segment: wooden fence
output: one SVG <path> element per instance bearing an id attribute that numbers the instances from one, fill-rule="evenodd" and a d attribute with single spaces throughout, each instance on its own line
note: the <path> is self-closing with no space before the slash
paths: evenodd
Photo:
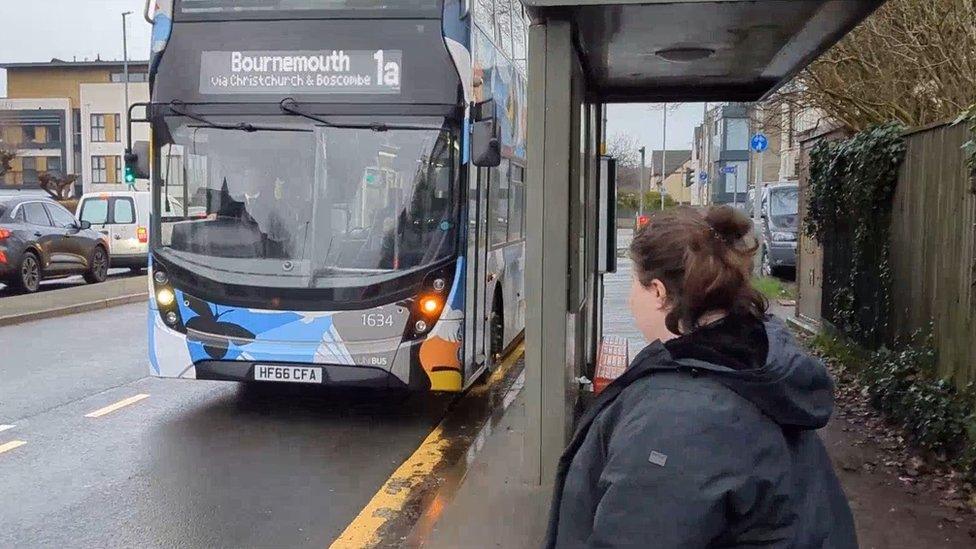
<path id="1" fill-rule="evenodd" d="M 936 125 L 907 134 L 907 155 L 901 168 L 893 205 L 891 238 L 892 306 L 891 327 L 896 337 L 909 336 L 917 330 L 926 330 L 931 325 L 938 353 L 941 373 L 961 385 L 976 380 L 976 304 L 973 287 L 976 282 L 976 255 L 974 233 L 976 229 L 976 198 L 968 180 L 965 159 L 960 147 L 967 138 L 966 126 Z"/>

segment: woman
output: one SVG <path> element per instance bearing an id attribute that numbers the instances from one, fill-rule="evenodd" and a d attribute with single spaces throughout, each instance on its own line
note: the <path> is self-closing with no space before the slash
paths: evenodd
<path id="1" fill-rule="evenodd" d="M 638 354 L 627 371 L 607 388 L 584 415 L 558 469 L 546 547 L 683 548 L 695 549 L 711 547 L 857 548 L 851 511 L 816 431 L 827 423 L 832 407 L 832 382 L 823 366 L 800 349 L 783 323 L 765 316 L 766 300 L 749 285 L 755 246 L 750 236 L 752 222 L 736 209 L 719 207 L 704 211 L 682 208 L 661 212 L 637 232 L 630 249 L 635 272 L 630 301 L 637 326 L 651 344 Z"/>

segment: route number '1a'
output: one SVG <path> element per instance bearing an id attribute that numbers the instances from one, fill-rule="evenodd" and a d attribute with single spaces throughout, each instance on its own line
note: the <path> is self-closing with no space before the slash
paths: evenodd
<path id="1" fill-rule="evenodd" d="M 398 88 L 400 85 L 400 66 L 396 61 L 385 62 L 384 54 L 384 50 L 378 50 L 372 58 L 376 61 L 377 71 L 377 83 L 388 86 Z"/>

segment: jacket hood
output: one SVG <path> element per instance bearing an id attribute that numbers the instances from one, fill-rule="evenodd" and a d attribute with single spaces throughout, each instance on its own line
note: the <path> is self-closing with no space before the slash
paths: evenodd
<path id="1" fill-rule="evenodd" d="M 710 376 L 755 405 L 766 415 L 780 425 L 803 429 L 817 429 L 826 425 L 832 412 L 833 404 L 833 381 L 822 363 L 801 349 L 788 329 L 780 319 L 770 317 L 764 322 L 769 346 L 765 366 L 757 369 L 736 370 L 696 359 L 685 359 L 675 360 L 660 342 L 652 343 L 635 358 L 632 372 L 627 377 L 633 379 L 650 370 L 705 370 Z"/>

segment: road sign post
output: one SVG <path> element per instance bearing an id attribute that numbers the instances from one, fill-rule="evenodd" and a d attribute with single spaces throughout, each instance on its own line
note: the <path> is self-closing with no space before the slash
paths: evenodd
<path id="1" fill-rule="evenodd" d="M 751 149 L 758 154 L 758 159 L 756 164 L 755 177 L 753 188 L 754 192 L 752 210 L 752 216 L 755 236 L 760 246 L 760 252 L 756 257 L 754 264 L 754 271 L 756 275 L 762 275 L 762 255 L 766 245 L 762 241 L 764 237 L 764 231 L 760 230 L 762 220 L 761 213 L 763 188 L 762 179 L 762 173 L 763 153 L 768 147 L 768 140 L 765 135 L 761 133 L 757 133 L 752 138 L 750 142 Z"/>

